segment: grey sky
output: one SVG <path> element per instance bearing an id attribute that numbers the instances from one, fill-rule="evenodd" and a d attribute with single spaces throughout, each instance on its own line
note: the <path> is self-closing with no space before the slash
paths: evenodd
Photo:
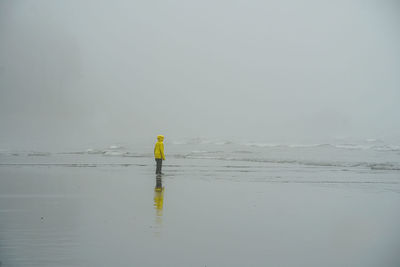
<path id="1" fill-rule="evenodd" d="M 201 136 L 215 138 L 253 139 L 278 142 L 315 141 L 337 137 L 400 139 L 400 125 L 398 117 L 400 113 L 400 4 L 396 1 L 187 1 L 10 1 L 0 0 L 0 148 L 69 146 L 90 143 L 127 142 L 149 138 L 153 140 L 157 134 L 162 133 L 172 139 Z"/>

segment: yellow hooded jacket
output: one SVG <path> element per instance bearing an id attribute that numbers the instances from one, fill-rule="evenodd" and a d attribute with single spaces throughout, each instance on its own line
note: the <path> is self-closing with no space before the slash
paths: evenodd
<path id="1" fill-rule="evenodd" d="M 164 150 L 164 146 L 163 142 L 164 136 L 160 135 L 158 135 L 157 138 L 158 141 L 157 142 L 155 145 L 154 151 L 154 155 L 156 159 L 161 159 L 165 160 Z"/>

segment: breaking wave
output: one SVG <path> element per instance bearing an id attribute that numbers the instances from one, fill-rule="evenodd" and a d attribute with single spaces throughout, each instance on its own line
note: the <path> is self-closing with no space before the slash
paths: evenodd
<path id="1" fill-rule="evenodd" d="M 182 141 L 177 141 L 167 144 L 167 153 L 168 157 L 178 159 L 189 159 L 250 162 L 272 164 L 279 164 L 321 167 L 344 168 L 361 168 L 373 170 L 392 171 L 400 171 L 400 145 L 386 144 L 382 140 L 369 139 L 359 144 L 353 143 L 329 144 L 330 143 L 299 144 L 261 143 L 249 142 L 243 143 L 227 141 L 200 139 L 202 138 L 196 138 Z M 76 155 L 75 160 L 80 161 L 80 158 L 84 157 L 86 161 L 92 157 L 100 157 L 153 158 L 152 148 L 127 147 L 119 145 L 112 145 L 104 148 L 90 148 L 80 151 L 58 152 L 22 151 L 0 150 L 0 156 L 6 158 L 8 162 L 15 162 L 13 158 L 17 158 L 30 157 L 28 161 L 32 161 L 31 159 L 46 157 L 51 159 L 53 155 L 59 157 L 63 155 Z"/>
<path id="2" fill-rule="evenodd" d="M 326 143 L 318 144 L 296 144 L 262 143 L 245 143 L 242 145 L 246 146 L 264 148 L 292 148 L 328 148 L 348 150 L 364 150 L 387 151 L 400 151 L 400 145 L 384 145 L 350 144 L 330 144 Z"/>
<path id="3" fill-rule="evenodd" d="M 400 151 L 400 145 L 391 144 L 387 144 L 383 141 L 378 139 L 367 139 L 363 141 L 358 142 L 318 143 L 294 143 L 290 144 L 286 143 L 253 142 L 236 142 L 229 140 L 217 140 L 202 138 L 194 138 L 190 139 L 177 140 L 172 141 L 172 145 L 214 145 L 218 146 L 223 145 L 233 145 L 246 147 L 265 148 L 284 148 L 291 149 L 314 148 L 330 148 L 342 150 L 363 150 L 386 151 Z"/>
<path id="4" fill-rule="evenodd" d="M 297 159 L 277 159 L 269 158 L 271 159 L 259 158 L 241 158 L 227 157 L 215 155 L 214 156 L 209 154 L 203 155 L 188 154 L 186 155 L 174 155 L 178 158 L 197 159 L 201 159 L 208 160 L 210 159 L 226 161 L 234 161 L 247 162 L 258 163 L 275 164 L 294 165 L 298 165 L 314 167 L 323 167 L 346 168 L 367 168 L 373 170 L 383 170 L 400 171 L 400 163 L 390 162 L 379 163 L 367 162 L 349 162 L 327 161 L 299 160 Z"/>
<path id="5" fill-rule="evenodd" d="M 115 166 L 119 167 L 140 166 L 147 166 L 147 164 L 124 163 L 0 163 L 0 166 L 46 166 L 67 167 L 88 168 L 110 166 L 112 167 Z"/>

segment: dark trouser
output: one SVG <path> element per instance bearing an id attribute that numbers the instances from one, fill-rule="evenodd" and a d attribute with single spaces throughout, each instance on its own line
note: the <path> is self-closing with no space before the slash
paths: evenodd
<path id="1" fill-rule="evenodd" d="M 155 159 L 157 164 L 156 170 L 156 174 L 161 174 L 162 163 L 162 159 L 155 158 L 157 159 Z"/>

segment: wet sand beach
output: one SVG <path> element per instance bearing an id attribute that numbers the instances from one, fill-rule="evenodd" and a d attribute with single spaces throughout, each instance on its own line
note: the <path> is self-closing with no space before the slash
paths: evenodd
<path id="1" fill-rule="evenodd" d="M 308 169 L 269 165 L 257 163 L 244 165 L 203 160 L 173 159 L 166 163 L 162 172 L 166 174 L 158 178 L 154 173 L 154 162 L 147 158 L 130 158 L 127 162 L 108 164 L 87 164 L 73 165 L 67 163 L 33 165 L 4 163 L 0 168 L 0 260 L 3 266 L 361 266 L 399 266 L 400 232 L 400 190 L 397 174 L 361 173 L 348 175 L 316 168 Z"/>

